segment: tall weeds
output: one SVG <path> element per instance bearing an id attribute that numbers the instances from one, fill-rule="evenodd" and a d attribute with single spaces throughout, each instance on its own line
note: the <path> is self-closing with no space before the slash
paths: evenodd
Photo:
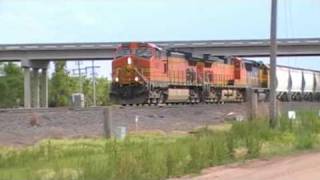
<path id="1" fill-rule="evenodd" d="M 34 180 L 46 179 L 49 180 L 57 179 L 62 180 L 67 179 L 82 180 L 93 179 L 97 180 L 114 179 L 129 180 L 137 179 L 142 180 L 163 179 L 180 176 L 192 173 L 199 173 L 201 169 L 208 167 L 236 161 L 240 159 L 249 159 L 261 156 L 266 144 L 270 144 L 275 145 L 270 149 L 277 149 L 276 146 L 284 144 L 293 146 L 291 150 L 302 150 L 314 148 L 319 144 L 318 134 L 320 133 L 320 119 L 312 113 L 300 112 L 296 120 L 289 120 L 283 117 L 280 119 L 278 128 L 270 129 L 267 120 L 259 120 L 243 122 L 234 122 L 230 130 L 211 130 L 208 128 L 204 128 L 191 135 L 181 136 L 164 136 L 162 135 L 147 137 L 128 136 L 124 141 L 110 140 L 52 140 L 43 142 L 38 145 L 24 149 L 10 149 L 4 148 L 0 149 L 0 179 L 13 180 L 27 179 Z M 242 152 L 241 156 L 236 154 Z"/>

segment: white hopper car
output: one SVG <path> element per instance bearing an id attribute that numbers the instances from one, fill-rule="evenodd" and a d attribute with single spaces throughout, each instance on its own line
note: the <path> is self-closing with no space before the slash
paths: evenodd
<path id="1" fill-rule="evenodd" d="M 277 90 L 276 88 L 277 94 L 277 99 L 284 101 L 300 101 L 304 100 L 309 101 L 320 100 L 320 72 L 312 70 L 282 66 L 277 66 Z"/>

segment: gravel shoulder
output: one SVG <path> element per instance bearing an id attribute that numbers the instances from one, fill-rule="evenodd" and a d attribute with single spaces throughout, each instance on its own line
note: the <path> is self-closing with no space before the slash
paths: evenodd
<path id="1" fill-rule="evenodd" d="M 31 145 L 43 139 L 52 138 L 68 138 L 91 137 L 101 137 L 103 134 L 103 111 L 105 107 L 98 107 L 94 108 L 73 109 L 65 108 L 33 109 L 0 109 L 0 146 L 22 146 Z M 202 126 L 211 125 L 222 123 L 227 119 L 235 119 L 236 115 L 245 117 L 249 111 L 246 104 L 228 103 L 230 104 L 209 104 L 187 105 L 176 105 L 160 107 L 154 106 L 145 106 L 141 107 L 131 106 L 124 107 L 114 106 L 112 112 L 113 121 L 112 124 L 113 128 L 120 126 L 126 126 L 129 132 L 142 131 L 160 131 L 166 133 L 176 131 L 181 131 L 186 132 Z M 320 106 L 320 103 L 300 102 L 293 103 L 284 103 L 279 106 L 282 112 L 286 113 L 290 109 L 305 109 L 309 110 L 313 109 L 318 110 Z M 258 108 L 258 115 L 264 116 L 268 113 L 268 103 L 259 103 Z M 36 117 L 35 123 L 32 121 Z M 136 119 L 139 119 L 136 125 Z"/>
<path id="2" fill-rule="evenodd" d="M 61 108 L 22 110 L 4 110 L 0 111 L 0 146 L 20 146 L 31 145 L 43 139 L 52 138 L 64 138 L 99 137 L 103 136 L 104 107 L 98 107 L 96 108 L 75 109 Z M 202 126 L 215 124 L 223 122 L 230 112 L 233 116 L 237 114 L 244 114 L 245 106 L 242 104 L 229 104 L 219 105 L 213 104 L 211 105 L 196 105 L 174 106 L 160 107 L 152 106 L 138 107 L 134 106 L 122 107 L 112 107 L 112 126 L 114 129 L 119 126 L 126 126 L 129 132 L 144 131 L 159 131 L 166 133 L 177 131 L 181 131 L 186 132 Z M 138 121 L 136 125 L 136 118 Z"/>

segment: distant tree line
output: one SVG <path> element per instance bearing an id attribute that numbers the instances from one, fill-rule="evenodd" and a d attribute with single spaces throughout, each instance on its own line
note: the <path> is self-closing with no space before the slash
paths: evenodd
<path id="1" fill-rule="evenodd" d="M 23 98 L 24 94 L 23 83 L 23 71 L 17 64 L 13 63 L 2 63 L 0 66 L 0 108 L 8 108 L 19 107 L 23 106 Z M 66 69 L 66 63 L 62 61 L 58 61 L 54 63 L 55 68 L 54 72 L 49 80 L 49 107 L 55 107 L 68 106 L 71 102 L 71 94 L 79 92 L 79 77 L 71 77 L 69 73 Z M 109 90 L 110 84 L 107 78 L 101 78 L 97 77 L 96 80 L 96 100 L 98 106 L 103 106 L 109 104 Z M 92 78 L 82 77 L 81 79 L 82 83 L 82 87 L 83 93 L 85 97 L 86 106 L 90 106 L 93 105 L 93 95 Z"/>

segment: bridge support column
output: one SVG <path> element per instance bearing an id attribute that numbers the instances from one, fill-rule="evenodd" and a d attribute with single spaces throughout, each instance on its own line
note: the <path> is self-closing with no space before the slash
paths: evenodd
<path id="1" fill-rule="evenodd" d="M 21 61 L 21 65 L 24 69 L 24 107 L 27 108 L 33 108 L 48 107 L 48 86 L 47 71 L 49 63 L 49 61 L 41 60 L 41 61 L 26 59 L 22 59 Z M 39 71 L 41 68 L 41 74 Z M 32 68 L 32 71 L 29 70 Z"/>
<path id="2" fill-rule="evenodd" d="M 47 68 L 43 68 L 41 73 L 40 80 L 40 106 L 46 108 L 48 107 L 48 81 L 47 72 Z"/>
<path id="3" fill-rule="evenodd" d="M 24 67 L 24 108 L 31 108 L 31 75 L 30 68 L 28 67 Z"/>
<path id="4" fill-rule="evenodd" d="M 39 92 L 40 94 L 39 81 L 39 69 L 37 68 L 33 68 L 32 75 L 32 80 L 31 78 L 32 84 L 31 82 L 32 86 L 31 91 L 32 96 L 31 100 L 33 109 L 34 108 L 39 108 L 40 106 L 40 99 Z"/>

